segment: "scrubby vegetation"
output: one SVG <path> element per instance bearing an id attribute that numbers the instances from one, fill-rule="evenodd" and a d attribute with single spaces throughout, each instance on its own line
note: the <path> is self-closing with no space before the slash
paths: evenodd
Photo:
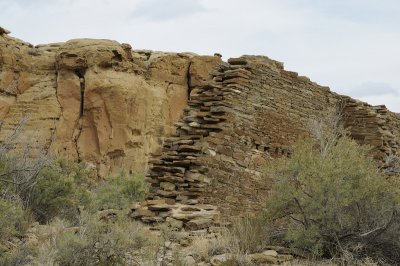
<path id="1" fill-rule="evenodd" d="M 66 162 L 61 160 L 53 163 L 41 169 L 38 175 L 37 182 L 34 186 L 31 193 L 28 205 L 37 220 L 41 223 L 47 223 L 56 217 L 63 218 L 75 222 L 79 220 L 79 206 L 86 206 L 90 203 L 91 199 L 90 189 L 93 185 L 93 178 L 90 177 L 90 172 L 86 170 L 83 164 L 75 164 Z"/>
<path id="2" fill-rule="evenodd" d="M 128 205 L 135 201 L 143 200 L 148 192 L 148 186 L 146 183 L 143 175 L 129 175 L 122 171 L 120 174 L 107 180 L 104 185 L 99 186 L 95 191 L 96 197 L 94 197 L 91 208 L 96 210 L 111 209 L 123 209 L 130 206 Z"/>
<path id="3" fill-rule="evenodd" d="M 266 213 L 272 219 L 280 219 L 280 226 L 285 229 L 284 238 L 290 245 L 308 250 L 318 256 L 327 256 L 332 257 L 342 255 L 349 251 L 360 253 L 369 254 L 373 251 L 385 254 L 394 248 L 400 248 L 400 234 L 393 230 L 399 226 L 398 207 L 400 203 L 398 189 L 392 184 L 390 179 L 379 171 L 375 163 L 368 158 L 368 151 L 365 147 L 361 147 L 349 138 L 344 137 L 323 154 L 316 150 L 313 141 L 302 141 L 298 143 L 291 158 L 275 162 L 271 169 L 271 174 L 276 181 L 271 197 L 268 202 Z"/>
<path id="4" fill-rule="evenodd" d="M 54 160 L 46 154 L 41 154 L 35 159 L 29 158 L 29 150 L 24 151 L 23 155 L 10 153 L 10 147 L 0 144 L 0 265 L 135 265 L 141 265 L 145 262 L 149 265 L 154 264 L 158 243 L 142 226 L 128 218 L 126 211 L 132 202 L 144 199 L 148 190 L 143 175 L 130 175 L 123 173 L 102 181 L 98 180 L 91 169 L 87 168 L 84 163 L 75 163 L 62 160 Z M 36 232 L 41 226 L 45 228 L 45 232 Z M 110 212 L 102 211 L 114 209 Z"/>
<path id="5" fill-rule="evenodd" d="M 85 214 L 76 232 L 68 232 L 61 235 L 53 242 L 56 249 L 54 261 L 59 265 L 126 265 L 130 262 L 134 262 L 139 266 L 145 257 L 148 261 L 154 260 L 157 250 L 157 246 L 149 234 L 138 224 L 131 221 L 125 216 L 121 214 L 110 221 L 101 221 L 98 216 Z M 135 254 L 131 253 L 135 250 Z"/>
<path id="6" fill-rule="evenodd" d="M 400 217 L 399 213 L 400 199 L 399 188 L 394 179 L 384 173 L 372 159 L 368 147 L 360 146 L 353 140 L 346 136 L 345 131 L 336 125 L 335 127 L 321 123 L 314 127 L 318 129 L 317 140 L 305 139 L 298 142 L 291 157 L 273 161 L 268 168 L 268 177 L 275 181 L 271 196 L 267 203 L 266 214 L 268 223 L 276 227 L 276 238 L 282 241 L 281 243 L 309 251 L 315 256 L 333 258 L 361 258 L 367 256 L 372 256 L 392 263 L 400 260 L 400 230 Z"/>
<path id="7" fill-rule="evenodd" d="M 225 265 L 245 266 L 252 265 L 257 265 L 252 263 L 247 255 L 262 252 L 270 242 L 268 241 L 269 227 L 266 223 L 262 213 L 257 216 L 247 214 L 242 217 L 236 217 L 231 219 L 227 226 L 223 227 L 219 234 L 214 238 L 212 238 L 201 236 L 194 238 L 191 249 L 194 257 L 199 260 L 209 261 L 212 257 L 225 254 L 227 259 Z"/>
<path id="8" fill-rule="evenodd" d="M 396 176 L 399 158 L 391 155 L 382 167 L 371 158 L 370 147 L 361 146 L 347 136 L 336 116 L 327 116 L 328 122 L 314 122 L 311 127 L 314 138 L 302 139 L 297 142 L 290 157 L 272 160 L 266 169 L 265 178 L 273 184 L 265 209 L 259 213 L 246 214 L 241 217 L 233 218 L 215 235 L 199 235 L 191 239 L 189 260 L 210 261 L 217 256 L 224 256 L 225 265 L 260 265 L 254 262 L 268 255 L 259 255 L 273 245 L 294 250 L 301 257 L 317 261 L 326 260 L 340 265 L 395 264 L 400 260 L 400 187 Z M 82 163 L 78 164 L 61 160 L 53 160 L 47 155 L 41 154 L 35 159 L 29 158 L 26 150 L 20 160 L 8 153 L 8 146 L 2 145 L 0 152 L 0 265 L 156 265 L 157 253 L 163 246 L 161 257 L 166 257 L 164 244 L 172 240 L 179 242 L 177 229 L 165 228 L 161 230 L 161 242 L 142 226 L 129 218 L 127 212 L 133 202 L 144 200 L 149 189 L 143 175 L 131 175 L 123 172 L 104 180 L 98 180 L 91 170 Z M 173 256 L 175 265 L 186 265 L 181 252 L 177 249 Z M 279 254 L 269 260 L 284 261 L 286 255 Z"/>
<path id="9" fill-rule="evenodd" d="M 310 261 L 310 265 L 318 265 L 318 261 L 324 260 L 338 265 L 396 265 L 400 260 L 400 187 L 394 171 L 388 172 L 388 167 L 379 165 L 373 160 L 370 147 L 359 145 L 347 135 L 340 123 L 340 116 L 329 114 L 321 121 L 314 121 L 310 126 L 313 138 L 300 139 L 296 144 L 290 157 L 272 160 L 266 170 L 266 179 L 273 184 L 270 196 L 267 201 L 265 210 L 260 213 L 232 219 L 230 226 L 216 239 L 198 238 L 194 244 L 197 256 L 204 257 L 221 254 L 229 254 L 231 265 L 250 265 L 248 254 L 259 252 L 269 245 L 289 247 L 296 253 L 301 254 Z"/>
<path id="10" fill-rule="evenodd" d="M 25 230 L 29 223 L 29 216 L 27 212 L 23 209 L 21 205 L 16 202 L 11 202 L 0 198 L 0 239 L 6 239 L 12 236 L 21 236 Z"/>

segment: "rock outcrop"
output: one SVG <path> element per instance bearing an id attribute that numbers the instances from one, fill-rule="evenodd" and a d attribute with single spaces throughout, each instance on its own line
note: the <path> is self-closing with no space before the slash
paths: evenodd
<path id="1" fill-rule="evenodd" d="M 78 161 L 82 160 L 96 168 L 100 177 L 121 170 L 147 171 L 151 185 L 150 201 L 132 209 L 132 216 L 149 222 L 170 221 L 190 227 L 202 228 L 218 215 L 215 205 L 223 213 L 237 213 L 261 208 L 269 190 L 268 184 L 262 180 L 260 169 L 271 158 L 290 155 L 293 143 L 301 136 L 310 135 L 308 124 L 312 120 L 319 119 L 329 110 L 342 106 L 345 124 L 352 136 L 361 143 L 371 145 L 374 149 L 376 158 L 386 167 L 385 157 L 400 154 L 400 117 L 383 106 L 372 106 L 333 92 L 293 72 L 283 70 L 283 64 L 263 56 L 244 56 L 223 62 L 219 54 L 212 56 L 200 56 L 189 53 L 165 53 L 132 49 L 129 45 L 107 40 L 80 39 L 61 43 L 34 46 L 11 37 L 3 30 L 0 37 L 0 142 L 16 130 L 20 121 L 27 117 L 28 121 L 13 143 L 16 151 L 28 146 L 33 150 L 49 151 L 59 156 Z"/>
<path id="2" fill-rule="evenodd" d="M 199 84 L 208 79 L 208 74 L 214 66 L 220 63 L 221 58 L 212 56 L 199 56 L 188 53 L 161 53 L 149 51 L 136 51 L 126 44 L 120 44 L 114 41 L 83 39 L 54 44 L 34 46 L 3 34 L 0 38 L 0 129 L 0 141 L 9 136 L 24 117 L 28 120 L 14 144 L 17 150 L 28 146 L 33 150 L 43 149 L 53 151 L 56 155 L 75 160 L 82 160 L 96 167 L 100 176 L 118 171 L 123 168 L 129 171 L 145 171 L 150 154 L 159 148 L 165 137 L 175 132 L 175 125 L 187 104 L 189 89 L 188 84 Z"/>

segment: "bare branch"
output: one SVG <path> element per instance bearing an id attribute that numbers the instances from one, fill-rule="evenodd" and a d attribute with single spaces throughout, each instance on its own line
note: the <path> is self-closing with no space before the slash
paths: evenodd
<path id="1" fill-rule="evenodd" d="M 343 104 L 339 103 L 336 108 L 327 111 L 318 119 L 311 120 L 308 124 L 308 128 L 311 135 L 319 142 L 320 154 L 324 157 L 327 153 L 336 143 L 339 138 L 347 133 L 343 126 Z"/>
<path id="2" fill-rule="evenodd" d="M 307 229 L 308 227 L 309 229 L 309 223 L 304 211 L 298 199 L 296 198 L 294 198 L 294 200 L 300 211 L 303 217 L 304 223 L 303 223 Z"/>
<path id="3" fill-rule="evenodd" d="M 305 224 L 302 220 L 295 218 L 291 215 L 289 215 L 290 218 L 295 221 L 304 225 L 305 227 Z"/>
<path id="4" fill-rule="evenodd" d="M 391 154 L 385 157 L 385 159 L 383 169 L 384 172 L 391 174 L 399 174 L 400 172 L 400 155 L 392 154 Z"/>
<path id="5" fill-rule="evenodd" d="M 0 182 L 7 185 L 2 187 L 1 193 L 7 197 L 18 198 L 22 199 L 25 206 L 29 203 L 31 193 L 38 180 L 40 171 L 50 163 L 51 161 L 47 151 L 41 149 L 35 150 L 35 154 L 33 154 L 28 142 L 25 147 L 22 149 L 20 153 L 17 153 L 13 143 L 19 136 L 23 128 L 29 119 L 25 116 L 18 124 L 10 135 L 6 137 L 3 143 L 0 143 L 0 160 L 6 167 L 0 171 Z"/>

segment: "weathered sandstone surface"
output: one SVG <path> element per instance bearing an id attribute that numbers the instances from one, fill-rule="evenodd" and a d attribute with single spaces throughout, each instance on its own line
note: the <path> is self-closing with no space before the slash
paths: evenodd
<path id="1" fill-rule="evenodd" d="M 28 146 L 34 150 L 43 148 L 68 159 L 83 160 L 96 167 L 100 176 L 117 171 L 122 168 L 131 171 L 145 171 L 150 153 L 160 147 L 164 137 L 176 132 L 174 123 L 178 121 L 187 104 L 189 84 L 200 84 L 208 78 L 208 74 L 214 66 L 220 63 L 220 58 L 212 56 L 199 56 L 188 53 L 161 53 L 149 51 L 134 51 L 128 44 L 120 44 L 114 41 L 84 39 L 46 45 L 33 46 L 2 33 L 0 37 L 0 127 L 0 141 L 11 135 L 20 121 L 25 117 L 28 121 L 15 141 L 16 150 Z"/>
<path id="2" fill-rule="evenodd" d="M 43 149 L 65 158 L 84 161 L 96 168 L 100 177 L 122 169 L 147 172 L 152 187 L 149 201 L 132 208 L 132 216 L 149 222 L 169 220 L 184 222 L 189 226 L 202 228 L 218 215 L 214 205 L 225 214 L 260 209 L 268 194 L 269 186 L 261 177 L 261 168 L 269 159 L 290 154 L 294 143 L 301 136 L 310 135 L 308 122 L 322 117 L 330 110 L 341 106 L 345 124 L 352 136 L 359 142 L 373 146 L 376 159 L 384 165 L 386 157 L 400 154 L 400 117 L 383 106 L 372 106 L 335 93 L 294 72 L 286 71 L 281 63 L 262 56 L 244 56 L 223 62 L 219 56 L 200 56 L 189 53 L 165 53 L 131 49 L 129 45 L 107 40 L 82 39 L 53 44 L 33 46 L 8 36 L 7 32 L 0 32 L 0 141 L 5 141 L 25 116 L 29 119 L 14 142 L 16 150 L 28 146 L 35 150 Z"/>

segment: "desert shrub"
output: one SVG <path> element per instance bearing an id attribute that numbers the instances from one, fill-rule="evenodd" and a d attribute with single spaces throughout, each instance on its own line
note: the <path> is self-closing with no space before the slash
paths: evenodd
<path id="1" fill-rule="evenodd" d="M 400 174 L 400 155 L 396 155 L 392 154 L 385 157 L 385 162 L 383 167 L 384 171 L 388 173 L 389 174 Z"/>
<path id="2" fill-rule="evenodd" d="M 26 229 L 29 223 L 29 215 L 22 207 L 18 202 L 11 202 L 0 198 L 0 240 L 6 240 L 12 236 L 21 236 Z"/>
<path id="3" fill-rule="evenodd" d="M 26 206 L 31 194 L 32 190 L 38 179 L 39 172 L 47 165 L 51 164 L 52 160 L 48 153 L 41 149 L 35 150 L 34 155 L 28 143 L 25 147 L 14 148 L 14 142 L 18 137 L 22 129 L 28 120 L 28 118 L 24 117 L 15 128 L 13 132 L 4 138 L 3 142 L 0 145 L 0 198 L 16 201 L 21 201 L 24 207 Z"/>
<path id="4" fill-rule="evenodd" d="M 77 227 L 71 227 L 71 222 L 65 219 L 55 218 L 41 230 L 37 233 L 40 237 L 40 244 L 37 248 L 33 265 L 48 266 L 52 266 L 56 265 L 55 262 L 58 250 L 57 249 L 57 242 L 60 237 L 67 232 L 68 233 L 76 232 Z"/>
<path id="5" fill-rule="evenodd" d="M 59 265 L 66 265 L 70 266 L 79 265 L 127 265 L 130 260 L 135 265 L 155 258 L 157 247 L 155 240 L 149 234 L 145 234 L 142 227 L 138 224 L 134 223 L 121 215 L 113 222 L 108 222 L 100 221 L 96 215 L 84 215 L 78 233 L 72 232 L 68 232 L 61 235 L 57 239 L 55 244 L 56 248 L 55 262 Z"/>
<path id="6" fill-rule="evenodd" d="M 274 161 L 269 165 L 268 176 L 274 180 L 274 184 L 271 195 L 267 203 L 266 214 L 269 220 L 279 224 L 281 228 L 285 228 L 284 239 L 292 246 L 308 250 L 318 256 L 335 257 L 350 251 L 356 254 L 368 253 L 372 250 L 385 254 L 396 246 L 397 251 L 400 246 L 400 235 L 397 229 L 399 222 L 398 216 L 399 192 L 369 157 L 369 149 L 360 145 L 344 135 L 323 149 L 312 140 L 302 140 L 297 144 L 291 157 Z"/>
<path id="7" fill-rule="evenodd" d="M 135 201 L 143 200 L 148 192 L 148 186 L 145 180 L 143 175 L 137 175 L 139 174 L 131 175 L 123 172 L 118 175 L 114 177 L 112 177 L 105 183 L 98 188 L 95 193 L 96 194 L 91 207 L 92 210 L 115 209 L 122 209 L 126 207 L 131 203 Z"/>
<path id="8" fill-rule="evenodd" d="M 2 199 L 0 199 L 0 265 L 22 265 L 30 259 L 28 258 L 29 252 L 24 248 L 19 248 L 15 251 L 10 251 L 4 244 L 12 238 L 20 238 L 25 232 L 28 228 L 31 221 L 30 216 L 28 212 L 24 210 L 19 202 L 13 202 Z"/>
<path id="9" fill-rule="evenodd" d="M 71 220 L 76 221 L 79 215 L 78 205 L 88 205 L 90 198 L 89 188 L 92 181 L 89 172 L 80 164 L 72 163 L 60 160 L 42 169 L 39 173 L 38 179 L 30 196 L 29 203 L 28 205 L 39 222 L 45 223 L 57 216 Z"/>
<path id="10" fill-rule="evenodd" d="M 0 265 L 14 266 L 29 265 L 33 265 L 31 264 L 35 258 L 32 256 L 33 252 L 32 247 L 29 247 L 25 245 L 23 245 L 19 247 L 15 251 L 11 252 L 4 253 L 2 256 L 0 253 Z"/>
<path id="11" fill-rule="evenodd" d="M 256 253 L 262 251 L 269 242 L 268 236 L 269 232 L 269 226 L 266 225 L 262 214 L 254 215 L 246 214 L 242 217 L 235 217 L 225 226 L 221 227 L 219 232 L 215 237 L 199 236 L 193 238 L 191 246 L 191 254 L 197 261 L 202 260 L 207 260 L 213 256 L 227 253 L 231 264 L 225 264 L 228 265 L 252 265 L 246 257 L 247 254 Z"/>
<path id="12" fill-rule="evenodd" d="M 259 252 L 268 241 L 268 232 L 269 228 L 265 223 L 263 219 L 263 215 L 259 214 L 255 216 L 247 214 L 242 217 L 235 218 L 232 222 L 232 226 L 228 230 L 229 234 L 228 238 L 231 246 L 236 248 L 237 252 L 244 254 Z"/>
<path id="13" fill-rule="evenodd" d="M 4 199 L 21 201 L 25 208 L 28 204 L 28 202 L 33 188 L 36 184 L 38 179 L 39 173 L 50 161 L 46 156 L 38 155 L 38 158 L 33 159 L 28 156 L 26 152 L 17 156 L 16 154 L 10 154 L 10 152 L 0 145 L 0 197 Z"/>

